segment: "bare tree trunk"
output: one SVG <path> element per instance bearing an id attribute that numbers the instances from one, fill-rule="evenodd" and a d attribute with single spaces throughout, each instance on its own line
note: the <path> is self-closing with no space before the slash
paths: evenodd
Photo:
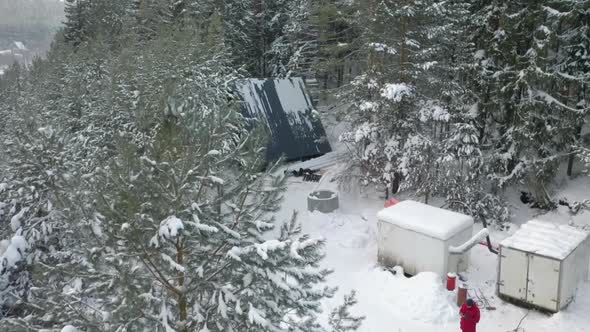
<path id="1" fill-rule="evenodd" d="M 402 178 L 401 174 L 399 172 L 395 172 L 394 175 L 394 179 L 392 182 L 391 186 L 391 190 L 392 194 L 395 194 L 399 192 L 399 190 Z"/>
<path id="2" fill-rule="evenodd" d="M 547 192 L 544 181 L 537 178 L 533 176 L 529 176 L 528 181 L 528 186 L 535 199 L 534 206 L 541 209 L 551 209 L 554 207 L 554 203 L 552 202 L 548 192 Z"/>
<path id="3" fill-rule="evenodd" d="M 179 331 L 184 332 L 188 332 L 187 321 L 188 323 L 188 305 L 186 295 L 184 291 L 185 276 L 184 272 L 178 272 L 178 283 L 180 291 L 178 295 L 179 317 L 181 324 Z M 176 243 L 177 257 L 177 263 L 182 266 L 184 262 L 184 245 L 181 239 L 178 238 Z"/>
<path id="4" fill-rule="evenodd" d="M 401 39 L 400 48 L 399 65 L 400 79 L 401 82 L 405 82 L 405 69 L 404 71 L 406 60 L 406 27 L 407 29 L 406 22 L 406 18 L 402 16 L 401 25 L 401 36 L 400 34 Z"/>
<path id="5" fill-rule="evenodd" d="M 567 176 L 571 177 L 573 172 L 573 166 L 576 153 L 572 151 L 569 156 L 568 159 L 567 172 Z"/>
<path id="6" fill-rule="evenodd" d="M 576 154 L 573 146 L 570 150 L 570 154 L 568 158 L 567 175 L 567 176 L 571 177 L 573 172 L 573 165 L 575 160 Z M 576 97 L 576 89 L 573 84 L 571 84 L 569 90 L 569 96 L 571 101 L 575 101 L 576 100 L 575 95 Z M 576 142 L 580 140 L 582 127 L 581 125 L 577 125 L 575 135 L 575 140 Z M 578 93 L 579 98 L 576 99 L 581 99 L 580 93 Z M 576 105 L 573 106 L 576 107 Z"/>

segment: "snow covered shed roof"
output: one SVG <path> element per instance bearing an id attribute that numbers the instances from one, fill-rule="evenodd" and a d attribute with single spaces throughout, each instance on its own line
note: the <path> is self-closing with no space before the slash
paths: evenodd
<path id="1" fill-rule="evenodd" d="M 504 240 L 499 244 L 502 246 L 536 254 L 561 260 L 565 258 L 583 242 L 588 236 L 588 232 L 576 228 L 568 225 L 560 225 L 536 220 L 532 220 L 523 225 L 510 237 Z"/>
<path id="2" fill-rule="evenodd" d="M 27 49 L 24 44 L 24 43 L 19 41 L 15 41 L 13 42 L 17 49 L 22 50 L 27 50 Z"/>
<path id="3" fill-rule="evenodd" d="M 379 220 L 390 223 L 402 228 L 420 233 L 441 240 L 445 240 L 473 225 L 473 219 L 469 216 L 410 200 L 406 200 L 389 207 L 381 210 L 377 215 Z"/>
<path id="4" fill-rule="evenodd" d="M 291 78 L 287 79 L 247 79 L 236 82 L 236 90 L 242 112 L 247 119 L 259 121 L 268 128 L 271 138 L 267 151 L 267 160 L 276 160 L 283 156 L 288 160 L 296 160 L 314 157 L 330 152 L 331 148 L 327 140 L 325 131 L 317 113 L 314 109 L 310 97 L 306 91 L 303 79 L 299 78 Z"/>

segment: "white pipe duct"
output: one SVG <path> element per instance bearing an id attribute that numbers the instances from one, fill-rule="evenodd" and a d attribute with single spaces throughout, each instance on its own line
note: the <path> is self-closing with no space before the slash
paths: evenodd
<path id="1" fill-rule="evenodd" d="M 488 228 L 484 228 L 481 230 L 470 239 L 461 245 L 456 247 L 454 246 L 449 246 L 449 254 L 462 254 L 469 250 L 477 244 L 482 240 L 489 235 Z"/>

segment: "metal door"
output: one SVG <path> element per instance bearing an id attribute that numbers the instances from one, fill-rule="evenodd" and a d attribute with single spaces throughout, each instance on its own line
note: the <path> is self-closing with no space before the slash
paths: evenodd
<path id="1" fill-rule="evenodd" d="M 558 311 L 558 293 L 560 269 L 560 262 L 556 260 L 530 254 L 529 257 L 529 270 L 527 298 L 527 302 L 542 308 L 554 311 Z"/>
<path id="2" fill-rule="evenodd" d="M 500 252 L 500 272 L 498 284 L 499 284 L 499 293 L 521 300 L 526 300 L 527 294 L 527 275 L 528 261 L 526 253 L 516 250 L 504 247 L 501 247 Z"/>

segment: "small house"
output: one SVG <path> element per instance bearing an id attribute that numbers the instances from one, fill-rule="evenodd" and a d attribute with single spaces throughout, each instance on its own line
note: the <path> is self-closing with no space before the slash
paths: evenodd
<path id="1" fill-rule="evenodd" d="M 411 275 L 427 271 L 434 272 L 442 276 L 450 272 L 459 272 L 467 269 L 469 257 L 468 252 L 457 254 L 449 253 L 449 247 L 462 245 L 472 238 L 474 220 L 469 216 L 417 202 L 406 200 L 381 210 L 377 215 L 378 219 L 378 259 L 381 264 L 388 267 L 402 266 L 405 272 Z"/>
<path id="2" fill-rule="evenodd" d="M 574 299 L 578 283 L 588 278 L 589 261 L 588 238 L 588 232 L 566 225 L 559 225 L 536 220 L 532 220 L 525 224 L 511 236 L 500 243 L 497 291 L 502 298 L 553 312 L 556 312 L 565 307 Z"/>
<path id="3" fill-rule="evenodd" d="M 282 157 L 289 161 L 311 159 L 332 151 L 318 113 L 314 108 L 302 78 L 289 78 L 287 79 L 251 79 L 239 80 L 235 85 L 236 94 L 240 103 L 241 111 L 251 126 L 261 124 L 266 128 L 270 139 L 267 150 L 267 160 L 272 161 L 277 160 Z"/>
<path id="4" fill-rule="evenodd" d="M 11 65 L 16 62 L 22 63 L 28 65 L 30 58 L 30 50 L 26 47 L 24 43 L 19 41 L 13 41 L 9 49 L 0 50 L 0 67 L 7 66 Z"/>
<path id="5" fill-rule="evenodd" d="M 23 52 L 28 51 L 27 47 L 25 46 L 23 42 L 18 41 L 14 41 L 13 43 L 15 51 L 17 50 Z"/>

